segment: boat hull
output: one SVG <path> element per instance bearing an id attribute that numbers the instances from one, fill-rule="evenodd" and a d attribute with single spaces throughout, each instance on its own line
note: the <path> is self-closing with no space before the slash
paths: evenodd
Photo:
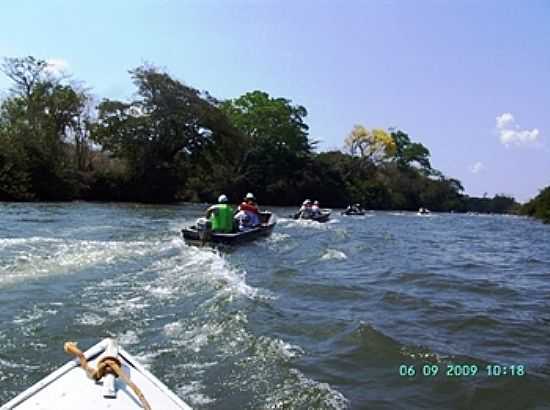
<path id="1" fill-rule="evenodd" d="M 320 223 L 324 223 L 328 221 L 330 218 L 331 212 L 327 212 L 325 213 L 320 214 L 322 215 L 304 218 L 298 215 L 294 215 L 293 218 L 297 220 L 310 220 L 315 221 Z"/>
<path id="2" fill-rule="evenodd" d="M 193 226 L 182 229 L 182 235 L 185 242 L 191 245 L 216 244 L 227 245 L 235 245 L 256 240 L 260 238 L 269 236 L 272 233 L 275 223 L 268 225 L 262 225 L 256 228 L 251 229 L 247 231 L 232 233 L 211 233 L 205 242 L 200 238 L 200 234 L 196 226 Z"/>
<path id="3" fill-rule="evenodd" d="M 262 224 L 257 227 L 244 231 L 229 233 L 217 233 L 211 232 L 207 234 L 206 238 L 201 238 L 201 232 L 195 225 L 182 229 L 182 236 L 185 242 L 190 245 L 201 246 L 208 244 L 213 245 L 236 245 L 256 240 L 271 235 L 272 232 L 276 224 L 276 217 L 269 212 L 262 212 L 260 216 Z"/>

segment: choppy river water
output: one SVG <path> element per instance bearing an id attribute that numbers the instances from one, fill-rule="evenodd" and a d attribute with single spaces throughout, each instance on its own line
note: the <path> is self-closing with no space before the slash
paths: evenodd
<path id="1" fill-rule="evenodd" d="M 75 340 L 85 349 L 108 335 L 119 337 L 120 343 L 194 408 L 214 409 L 312 408 L 320 409 L 550 409 L 550 226 L 520 217 L 435 214 L 427 217 L 397 212 L 373 212 L 361 217 L 334 216 L 328 224 L 300 222 L 283 218 L 292 210 L 276 209 L 279 220 L 272 237 L 228 251 L 185 246 L 178 231 L 196 219 L 203 208 L 197 205 L 164 206 L 73 203 L 65 204 L 0 204 L 0 405 L 68 360 L 62 349 L 64 340 Z"/>

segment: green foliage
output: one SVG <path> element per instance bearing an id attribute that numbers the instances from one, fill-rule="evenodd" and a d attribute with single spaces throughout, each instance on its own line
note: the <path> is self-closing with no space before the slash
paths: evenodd
<path id="1" fill-rule="evenodd" d="M 0 127 L 0 200 L 5 201 L 20 201 L 33 199 L 34 195 L 32 191 L 32 186 L 30 180 L 30 176 L 27 159 L 24 152 L 19 144 L 14 144 L 14 142 Z"/>
<path id="2" fill-rule="evenodd" d="M 303 122 L 308 113 L 304 107 L 292 105 L 290 100 L 282 98 L 272 98 L 267 93 L 259 91 L 253 91 L 233 100 L 226 101 L 220 105 L 230 120 L 245 138 L 240 146 L 241 158 L 239 170 L 241 184 L 234 187 L 239 195 L 254 187 L 257 195 L 270 203 L 279 204 L 287 203 L 298 200 L 297 191 L 308 165 L 314 143 L 308 139 L 308 126 Z"/>
<path id="3" fill-rule="evenodd" d="M 514 211 L 518 205 L 514 198 L 503 194 L 499 194 L 501 195 L 496 195 L 492 198 L 486 198 L 488 197 L 480 198 L 466 197 L 465 200 L 467 210 L 472 212 L 485 213 L 508 213 Z"/>
<path id="4" fill-rule="evenodd" d="M 394 130 L 390 133 L 396 145 L 395 158 L 400 167 L 408 167 L 415 163 L 425 170 L 431 170 L 431 165 L 429 160 L 430 156 L 429 150 L 423 145 L 419 143 L 413 143 L 405 132 L 398 130 Z"/>
<path id="5" fill-rule="evenodd" d="M 3 145 L 11 145 L 3 154 L 4 180 L 10 174 L 14 179 L 13 187 L 2 189 L 21 199 L 29 199 L 34 198 L 44 200 L 69 199 L 79 195 L 75 165 L 66 154 L 67 141 L 74 131 L 88 98 L 85 93 L 77 90 L 72 86 L 52 77 L 45 72 L 46 62 L 30 57 L 18 59 L 6 59 L 2 67 L 3 72 L 13 81 L 12 93 L 0 106 L 0 120 L 2 124 Z M 8 149 L 13 154 L 7 155 Z"/>
<path id="6" fill-rule="evenodd" d="M 324 206 L 342 207 L 354 202 L 371 209 L 398 209 L 415 210 L 422 206 L 438 211 L 508 212 L 517 205 L 512 197 L 498 196 L 492 199 L 466 197 L 460 181 L 447 177 L 431 167 L 429 150 L 400 130 L 387 131 L 356 126 L 346 141 L 350 154 L 339 151 L 316 153 L 305 120 L 308 110 L 284 98 L 275 98 L 262 91 L 249 92 L 236 99 L 221 101 L 186 85 L 154 67 L 142 66 L 129 72 L 138 92 L 132 101 L 102 100 L 94 112 L 89 94 L 65 79 L 48 75 L 47 62 L 31 57 L 4 59 L 2 70 L 12 82 L 11 93 L 0 105 L 0 200 L 59 200 L 79 198 L 101 200 L 128 200 L 148 202 L 168 202 L 177 200 L 212 201 L 223 191 L 236 203 L 245 192 L 253 191 L 261 202 L 276 205 L 298 205 L 306 197 L 320 200 Z M 542 195 L 524 207 L 524 212 L 548 219 L 546 196 Z"/>
<path id="7" fill-rule="evenodd" d="M 523 214 L 531 216 L 540 219 L 545 223 L 550 223 L 550 185 L 542 190 L 540 192 L 536 197 L 531 200 L 521 207 L 520 212 Z"/>
<path id="8" fill-rule="evenodd" d="M 186 86 L 155 68 L 143 66 L 130 72 L 138 91 L 138 99 L 128 103 L 118 101 L 104 100 L 99 105 L 99 119 L 92 133 L 92 138 L 115 157 L 125 159 L 129 166 L 129 182 L 132 193 L 129 198 L 148 202 L 166 202 L 174 200 L 179 189 L 184 182 L 186 163 L 190 162 L 198 166 L 200 161 L 199 156 L 206 152 L 207 148 L 225 137 L 236 133 L 219 109 L 206 99 L 201 97 L 199 91 Z"/>

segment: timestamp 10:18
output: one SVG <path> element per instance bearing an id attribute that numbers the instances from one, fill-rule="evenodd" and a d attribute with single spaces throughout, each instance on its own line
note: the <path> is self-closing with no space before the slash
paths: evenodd
<path id="1" fill-rule="evenodd" d="M 432 364 L 428 364 L 422 365 L 419 369 L 414 365 L 401 364 L 399 367 L 399 375 L 405 377 L 413 377 L 417 375 L 429 377 L 434 377 L 441 373 L 448 377 L 469 377 L 483 374 L 490 377 L 509 376 L 524 376 L 526 373 L 526 367 L 523 365 L 509 365 L 509 366 L 494 364 L 490 364 L 484 367 L 480 367 L 474 364 L 447 364 L 442 370 L 440 365 Z"/>

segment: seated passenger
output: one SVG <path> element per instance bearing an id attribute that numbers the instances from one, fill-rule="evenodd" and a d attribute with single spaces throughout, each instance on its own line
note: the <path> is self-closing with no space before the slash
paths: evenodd
<path id="1" fill-rule="evenodd" d="M 311 213 L 312 211 L 313 216 L 318 216 L 321 214 L 321 210 L 319 206 L 319 200 L 318 202 L 317 200 L 313 202 L 313 204 L 311 208 Z"/>
<path id="2" fill-rule="evenodd" d="M 253 227 L 261 224 L 258 207 L 257 206 L 254 195 L 252 193 L 248 193 L 245 197 L 242 203 L 239 205 L 238 209 L 239 213 L 241 211 L 245 212 L 249 219 L 248 226 Z"/>
<path id="3" fill-rule="evenodd" d="M 312 214 L 312 209 L 311 202 L 308 198 L 303 203 L 302 207 L 298 210 L 297 217 L 303 219 L 310 219 L 313 213 Z"/>
<path id="4" fill-rule="evenodd" d="M 229 233 L 233 231 L 233 210 L 231 206 L 227 204 L 228 200 L 227 195 L 221 194 L 218 199 L 218 203 L 208 208 L 206 212 L 206 217 L 210 222 L 212 226 L 212 231 L 222 233 Z"/>
<path id="5" fill-rule="evenodd" d="M 251 223 L 251 219 L 245 210 L 240 210 L 235 214 L 234 218 L 237 224 L 238 230 L 241 231 L 245 231 L 251 229 L 255 228 L 254 227 Z"/>

